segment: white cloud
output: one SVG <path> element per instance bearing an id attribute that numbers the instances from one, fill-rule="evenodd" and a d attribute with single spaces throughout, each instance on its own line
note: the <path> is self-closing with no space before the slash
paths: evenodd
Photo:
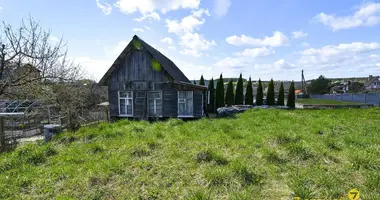
<path id="1" fill-rule="evenodd" d="M 165 13 L 169 11 L 181 9 L 196 9 L 198 8 L 200 4 L 200 0 L 132 0 L 134 1 L 128 0 L 117 0 L 115 4 L 115 7 L 119 8 L 121 12 L 125 13 L 126 14 L 130 14 L 136 12 L 138 12 L 144 15 L 157 11 L 162 11 L 160 12 Z"/>
<path id="2" fill-rule="evenodd" d="M 109 68 L 112 64 L 113 61 L 111 59 L 107 60 L 98 59 L 94 59 L 86 56 L 81 56 L 83 57 L 73 57 L 74 60 L 82 66 L 89 77 L 87 78 L 92 78 L 96 80 L 97 81 L 99 81 Z"/>
<path id="3" fill-rule="evenodd" d="M 292 32 L 293 38 L 296 39 L 308 36 L 308 33 L 306 33 L 302 31 L 294 31 L 296 32 Z"/>
<path id="4" fill-rule="evenodd" d="M 111 57 L 117 56 L 122 52 L 129 43 L 129 42 L 130 41 L 123 40 L 119 41 L 116 45 L 109 47 L 107 47 L 106 46 L 105 51 L 108 57 L 109 56 L 113 56 Z"/>
<path id="5" fill-rule="evenodd" d="M 282 33 L 278 31 L 277 31 L 273 33 L 273 36 L 266 36 L 262 39 L 254 38 L 244 35 L 239 36 L 241 37 L 235 35 L 230 37 L 226 38 L 226 42 L 232 45 L 237 46 L 249 45 L 252 46 L 262 46 L 277 47 L 282 46 L 288 43 L 288 39 L 287 36 Z"/>
<path id="6" fill-rule="evenodd" d="M 311 45 L 309 43 L 305 42 L 304 41 L 301 45 L 304 47 L 309 47 Z"/>
<path id="7" fill-rule="evenodd" d="M 164 37 L 166 38 L 161 39 L 161 42 L 166 43 L 170 45 L 172 45 L 173 41 L 172 38 L 168 37 Z"/>
<path id="8" fill-rule="evenodd" d="M 291 69 L 295 68 L 295 65 L 288 62 L 283 59 L 281 59 L 277 61 L 273 64 L 274 68 L 278 70 Z"/>
<path id="9" fill-rule="evenodd" d="M 161 20 L 160 15 L 158 13 L 154 12 L 146 14 L 145 14 L 139 18 L 135 18 L 133 19 L 134 21 L 141 22 L 145 20 L 145 19 L 149 19 L 150 21 L 155 20 L 159 20 L 157 21 Z"/>
<path id="10" fill-rule="evenodd" d="M 112 6 L 107 3 L 103 3 L 103 4 L 99 2 L 101 1 L 97 0 L 96 1 L 97 7 L 100 8 L 105 15 L 108 15 L 112 13 Z"/>
<path id="11" fill-rule="evenodd" d="M 184 17 L 180 22 L 177 20 L 173 20 L 167 19 L 166 22 L 168 28 L 168 32 L 170 33 L 174 33 L 178 35 L 184 34 L 187 33 L 192 32 L 200 26 L 205 23 L 205 19 L 199 19 L 191 15 Z"/>
<path id="12" fill-rule="evenodd" d="M 192 16 L 199 18 L 202 18 L 203 15 L 211 16 L 208 10 L 209 9 L 204 9 L 202 8 L 196 11 L 192 11 Z"/>
<path id="13" fill-rule="evenodd" d="M 147 26 L 144 26 L 145 29 L 149 31 L 150 29 L 151 31 L 151 28 Z"/>
<path id="14" fill-rule="evenodd" d="M 353 42 L 353 43 L 333 45 L 327 45 L 323 47 L 319 48 L 310 48 L 300 52 L 301 56 L 297 62 L 301 66 L 312 71 L 318 72 L 319 74 L 329 73 L 333 76 L 336 76 L 336 74 L 346 74 L 355 71 L 356 75 L 354 76 L 360 76 L 360 74 L 367 73 L 370 66 L 375 71 L 380 71 L 380 69 L 375 69 L 374 67 L 376 63 L 380 62 L 380 59 L 374 54 L 368 54 L 371 52 L 380 50 L 380 43 L 373 43 Z"/>
<path id="15" fill-rule="evenodd" d="M 364 53 L 369 52 L 380 49 L 380 43 L 368 43 L 358 42 L 354 42 L 352 43 L 346 44 L 332 45 L 328 45 L 318 49 L 313 48 L 307 49 L 302 52 L 302 55 L 307 56 L 316 56 L 329 57 L 347 53 Z"/>
<path id="16" fill-rule="evenodd" d="M 266 56 L 274 54 L 275 52 L 274 50 L 266 47 L 263 47 L 259 48 L 246 49 L 242 52 L 240 52 L 236 55 L 244 56 L 253 57 L 251 58 Z"/>
<path id="17" fill-rule="evenodd" d="M 56 43 L 60 41 L 61 40 L 57 37 L 52 35 L 49 37 L 49 41 L 53 43 Z"/>
<path id="18" fill-rule="evenodd" d="M 189 15 L 181 19 L 181 20 L 182 21 L 166 19 L 166 25 L 168 28 L 168 32 L 170 33 L 174 33 L 178 35 L 182 35 L 184 34 L 193 32 L 195 30 L 199 29 L 200 26 L 205 23 L 206 20 L 203 17 L 203 15 L 210 16 L 210 14 L 207 9 L 198 9 L 200 10 L 192 11 L 191 15 Z"/>
<path id="19" fill-rule="evenodd" d="M 226 57 L 216 62 L 215 66 L 219 67 L 232 68 L 237 68 L 246 67 L 252 64 L 253 64 L 253 59 L 249 57 Z"/>
<path id="20" fill-rule="evenodd" d="M 0 13 L 3 9 L 4 8 L 0 6 Z"/>
<path id="21" fill-rule="evenodd" d="M 132 30 L 135 32 L 144 32 L 144 29 L 138 28 L 133 28 Z"/>
<path id="22" fill-rule="evenodd" d="M 231 1 L 229 0 L 214 0 L 214 11 L 216 15 L 216 16 L 221 17 L 225 16 L 228 12 L 229 9 L 231 5 Z"/>
<path id="23" fill-rule="evenodd" d="M 315 20 L 325 25 L 330 27 L 335 31 L 337 31 L 343 29 L 349 29 L 364 26 L 374 26 L 380 24 L 380 3 L 367 3 L 359 7 L 353 15 L 345 16 L 337 16 L 334 14 L 330 14 L 320 13 L 314 17 L 314 21 Z"/>
<path id="24" fill-rule="evenodd" d="M 203 51 L 206 51 L 210 49 L 214 46 L 216 46 L 216 42 L 213 40 L 210 41 L 205 39 L 203 36 L 197 33 L 187 33 L 181 36 L 180 35 L 180 40 L 179 45 L 183 48 L 180 52 L 181 54 L 194 56 L 195 57 L 199 57 L 201 56 Z"/>
<path id="25" fill-rule="evenodd" d="M 173 45 L 173 41 L 172 38 L 168 37 L 166 37 L 162 39 L 161 40 L 162 43 L 166 43 L 168 45 L 167 48 L 173 50 L 177 48 Z"/>

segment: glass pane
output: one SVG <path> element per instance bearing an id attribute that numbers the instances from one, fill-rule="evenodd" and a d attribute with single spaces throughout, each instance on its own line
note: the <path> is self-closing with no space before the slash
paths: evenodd
<path id="1" fill-rule="evenodd" d="M 127 98 L 132 98 L 132 92 L 127 92 Z"/>
<path id="2" fill-rule="evenodd" d="M 125 114 L 130 115 L 134 114 L 132 112 L 132 105 L 127 105 L 127 113 Z"/>
<path id="3" fill-rule="evenodd" d="M 186 115 L 186 113 L 185 110 L 186 112 L 185 104 L 181 103 L 179 103 L 178 108 L 178 115 L 182 116 Z"/>
<path id="4" fill-rule="evenodd" d="M 132 99 L 127 99 L 126 102 L 127 100 L 127 105 L 130 106 L 132 106 Z"/>
<path id="5" fill-rule="evenodd" d="M 127 92 L 119 92 L 119 96 L 122 98 L 126 98 L 127 96 Z"/>
<path id="6" fill-rule="evenodd" d="M 191 99 L 187 100 L 186 111 L 186 115 L 191 116 L 193 115 L 193 100 L 189 100 Z"/>
<path id="7" fill-rule="evenodd" d="M 125 100 L 123 99 L 121 99 L 119 100 L 120 104 L 120 113 L 121 115 L 126 114 L 126 109 Z"/>
<path id="8" fill-rule="evenodd" d="M 193 99 L 193 92 L 191 91 L 187 91 L 186 94 L 186 99 Z"/>
<path id="9" fill-rule="evenodd" d="M 179 91 L 179 92 L 178 96 L 179 94 L 178 98 L 181 99 L 185 99 L 186 97 L 186 92 L 182 91 Z"/>

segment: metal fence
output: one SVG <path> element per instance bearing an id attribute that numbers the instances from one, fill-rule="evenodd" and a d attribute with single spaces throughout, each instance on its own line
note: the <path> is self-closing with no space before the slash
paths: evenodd
<path id="1" fill-rule="evenodd" d="M 380 106 L 380 93 L 348 93 L 338 94 L 339 93 L 335 94 L 315 95 L 311 95 L 312 98 L 327 99 L 331 100 L 335 100 L 349 102 L 353 102 L 367 104 L 371 104 L 375 106 Z"/>
<path id="2" fill-rule="evenodd" d="M 61 125 L 64 129 L 68 127 L 68 113 L 64 112 L 60 112 L 53 107 L 46 107 L 40 106 L 32 111 L 24 112 L 7 112 L 3 109 L 0 115 L 0 152 L 8 147 L 13 145 L 23 138 L 27 138 L 35 136 L 39 136 L 43 135 L 43 126 L 52 123 Z M 90 109 L 83 109 L 78 113 L 77 120 L 80 126 L 84 126 L 94 124 L 105 121 L 108 121 L 107 113 L 103 107 L 95 107 Z"/>

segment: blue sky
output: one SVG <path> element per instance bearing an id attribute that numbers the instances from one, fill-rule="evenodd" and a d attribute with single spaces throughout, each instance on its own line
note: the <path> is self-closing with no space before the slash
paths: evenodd
<path id="1" fill-rule="evenodd" d="M 22 18 L 26 18 L 29 14 L 45 28 L 52 31 L 53 39 L 63 37 L 68 43 L 70 57 L 84 66 L 89 77 L 99 80 L 135 34 L 139 36 L 174 61 L 190 80 L 199 78 L 202 73 L 206 78 L 218 77 L 221 72 L 226 77 L 237 77 L 241 71 L 244 77 L 281 80 L 299 80 L 301 69 L 305 70 L 306 79 L 315 78 L 322 74 L 328 77 L 343 77 L 380 75 L 380 2 L 372 1 L 334 0 L 196 0 L 58 0 L 0 0 L 0 20 L 17 27 Z"/>

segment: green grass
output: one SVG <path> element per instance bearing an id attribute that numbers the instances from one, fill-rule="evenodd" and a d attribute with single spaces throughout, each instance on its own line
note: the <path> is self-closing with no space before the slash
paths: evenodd
<path id="1" fill-rule="evenodd" d="M 351 188 L 358 188 L 363 199 L 379 199 L 380 187 L 380 108 L 365 109 L 317 110 L 268 110 L 254 109 L 240 115 L 235 119 L 203 119 L 198 121 L 186 122 L 174 119 L 156 123 L 121 121 L 114 124 L 100 124 L 99 126 L 82 128 L 76 133 L 63 133 L 46 145 L 42 142 L 25 144 L 10 152 L 0 154 L 0 199 L 278 199 L 296 196 L 304 198 L 338 198 L 346 195 Z"/>
<path id="2" fill-rule="evenodd" d="M 297 98 L 296 103 L 312 105 L 356 105 L 361 103 L 351 102 L 347 102 L 335 100 L 321 99 L 315 99 L 309 98 L 311 99 L 298 99 Z"/>

